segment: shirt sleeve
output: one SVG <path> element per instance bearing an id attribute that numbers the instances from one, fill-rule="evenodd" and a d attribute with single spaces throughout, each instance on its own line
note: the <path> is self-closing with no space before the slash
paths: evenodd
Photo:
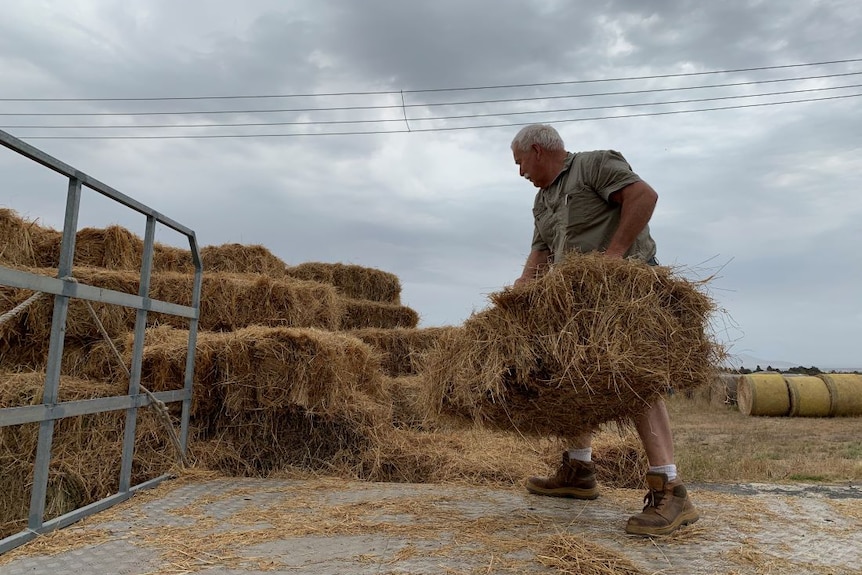
<path id="1" fill-rule="evenodd" d="M 550 251 L 550 247 L 543 237 L 541 231 L 541 222 L 546 209 L 541 200 L 541 190 L 536 193 L 532 210 L 534 222 L 534 229 L 531 247 L 531 251 Z"/>
<path id="2" fill-rule="evenodd" d="M 610 195 L 633 183 L 641 181 L 641 179 L 632 169 L 621 153 L 613 150 L 604 150 L 582 153 L 586 157 L 581 158 L 580 166 L 582 179 L 589 187 L 605 201 L 609 202 Z"/>
<path id="3" fill-rule="evenodd" d="M 534 226 L 534 230 L 532 242 L 531 247 L 531 251 L 550 251 L 548 244 L 543 240 L 540 234 L 537 226 Z"/>

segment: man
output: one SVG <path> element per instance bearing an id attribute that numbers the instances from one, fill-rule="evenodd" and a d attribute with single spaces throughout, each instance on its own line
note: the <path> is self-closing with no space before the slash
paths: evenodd
<path id="1" fill-rule="evenodd" d="M 511 149 L 521 175 L 539 189 L 533 207 L 535 225 L 531 251 L 521 276 L 514 285 L 531 281 L 545 272 L 549 262 L 559 262 L 568 251 L 588 252 L 599 251 L 612 258 L 632 258 L 655 266 L 656 245 L 650 235 L 648 224 L 658 199 L 656 192 L 634 172 L 620 153 L 610 150 L 571 154 L 566 151 L 562 139 L 552 126 L 535 124 L 525 127 L 513 139 Z M 629 518 L 626 527 L 628 533 L 647 536 L 667 534 L 700 518 L 676 470 L 669 417 L 664 402 L 657 398 L 634 423 L 648 458 L 649 468 L 646 478 L 649 489 L 642 512 Z M 591 453 L 591 432 L 576 439 L 574 448 L 564 452 L 562 465 L 553 476 L 546 478 L 530 477 L 525 486 L 532 494 L 593 500 L 599 495 Z"/>

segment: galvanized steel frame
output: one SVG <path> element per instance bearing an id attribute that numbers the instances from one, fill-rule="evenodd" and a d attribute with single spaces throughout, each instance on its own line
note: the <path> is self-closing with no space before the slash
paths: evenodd
<path id="1" fill-rule="evenodd" d="M 156 484 L 169 476 L 165 475 L 138 485 L 131 485 L 131 478 L 137 410 L 153 401 L 139 390 L 147 312 L 151 311 L 189 318 L 189 335 L 183 389 L 152 394 L 159 400 L 165 402 L 182 402 L 180 444 L 184 453 L 187 449 L 196 342 L 199 316 L 202 278 L 202 263 L 194 231 L 1 130 L 0 144 L 60 174 L 69 178 L 60 259 L 56 279 L 0 266 L 0 285 L 43 292 L 55 296 L 42 404 L 0 409 L 0 427 L 28 423 L 40 423 L 27 530 L 0 540 L 0 555 L 46 532 L 61 528 L 131 497 L 136 491 Z M 69 301 L 75 298 L 129 307 L 137 309 L 128 395 L 58 403 L 60 371 Z M 44 521 L 54 422 L 60 418 L 125 409 L 126 417 L 118 493 L 109 497 L 48 521 Z M 82 187 L 91 189 L 147 217 L 139 293 L 134 295 L 77 283 L 71 276 Z M 149 298 L 155 231 L 157 222 L 187 236 L 195 270 L 191 307 Z"/>

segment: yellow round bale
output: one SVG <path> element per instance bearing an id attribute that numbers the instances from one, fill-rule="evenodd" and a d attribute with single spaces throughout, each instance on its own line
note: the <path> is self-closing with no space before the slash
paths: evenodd
<path id="1" fill-rule="evenodd" d="M 831 397 L 828 387 L 822 379 L 812 376 L 791 376 L 785 377 L 790 399 L 790 416 L 813 417 L 826 417 L 830 415 L 831 409 Z"/>
<path id="2" fill-rule="evenodd" d="M 747 415 L 762 416 L 786 416 L 790 410 L 790 399 L 787 385 L 784 376 L 774 373 L 743 375 L 738 381 L 737 400 L 740 412 Z"/>
<path id="3" fill-rule="evenodd" d="M 831 401 L 830 416 L 855 416 L 862 415 L 862 375 L 854 374 L 821 374 L 819 376 L 825 383 L 829 391 Z"/>

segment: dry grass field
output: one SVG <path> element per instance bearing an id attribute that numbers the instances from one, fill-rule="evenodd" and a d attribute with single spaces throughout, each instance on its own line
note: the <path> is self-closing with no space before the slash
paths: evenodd
<path id="1" fill-rule="evenodd" d="M 809 418 L 801 417 L 758 417 L 743 415 L 734 406 L 717 407 L 704 400 L 674 396 L 667 400 L 674 432 L 677 464 L 687 480 L 695 482 L 765 482 L 862 483 L 862 417 Z"/>

